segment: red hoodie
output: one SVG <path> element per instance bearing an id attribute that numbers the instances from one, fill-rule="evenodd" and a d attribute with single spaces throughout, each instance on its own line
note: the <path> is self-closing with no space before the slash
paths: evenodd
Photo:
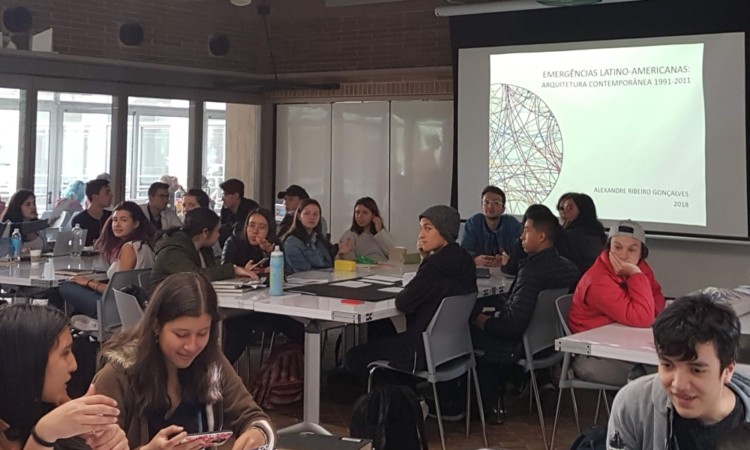
<path id="1" fill-rule="evenodd" d="M 650 327 L 655 318 L 665 307 L 665 299 L 649 265 L 643 260 L 637 264 L 641 272 L 626 278 L 616 275 L 610 262 L 608 250 L 604 250 L 599 256 L 591 268 L 583 275 L 576 288 L 568 318 L 569 327 L 574 334 L 613 323 L 618 323 L 635 327 Z"/>

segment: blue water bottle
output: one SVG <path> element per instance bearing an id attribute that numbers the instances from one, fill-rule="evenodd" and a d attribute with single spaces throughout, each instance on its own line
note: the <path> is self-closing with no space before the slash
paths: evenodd
<path id="1" fill-rule="evenodd" d="M 270 278 L 269 291 L 270 295 L 275 296 L 283 295 L 284 269 L 284 256 L 279 246 L 276 246 L 270 257 Z"/>
<path id="2" fill-rule="evenodd" d="M 16 262 L 20 261 L 21 257 L 22 239 L 20 231 L 16 228 L 11 235 L 10 240 L 11 260 Z"/>

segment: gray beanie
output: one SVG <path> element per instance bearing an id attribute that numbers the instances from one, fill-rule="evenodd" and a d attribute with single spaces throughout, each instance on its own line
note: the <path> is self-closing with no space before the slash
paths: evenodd
<path id="1" fill-rule="evenodd" d="M 440 234 L 449 244 L 455 242 L 458 237 L 460 225 L 460 215 L 457 210 L 451 207 L 443 205 L 436 205 L 428 208 L 420 214 L 419 219 L 426 218 L 433 224 Z"/>

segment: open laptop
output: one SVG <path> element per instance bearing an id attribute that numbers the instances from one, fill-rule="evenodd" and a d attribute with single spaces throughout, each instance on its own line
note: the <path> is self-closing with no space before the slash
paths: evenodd
<path id="1" fill-rule="evenodd" d="M 43 256 L 53 257 L 58 256 L 62 256 L 69 255 L 71 252 L 73 234 L 73 230 L 65 230 L 61 231 L 58 231 L 55 242 L 54 247 L 52 252 L 44 253 Z M 86 240 L 88 230 L 82 228 L 82 234 L 83 242 L 87 241 Z"/>

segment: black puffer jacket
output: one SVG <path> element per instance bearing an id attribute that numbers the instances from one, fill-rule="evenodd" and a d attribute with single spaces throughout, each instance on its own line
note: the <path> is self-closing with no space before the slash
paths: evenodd
<path id="1" fill-rule="evenodd" d="M 529 255 L 520 264 L 518 274 L 513 282 L 507 295 L 501 297 L 501 302 L 496 307 L 496 312 L 485 324 L 484 330 L 488 338 L 494 341 L 484 349 L 486 357 L 491 361 L 502 364 L 511 364 L 522 357 L 522 338 L 531 320 L 539 294 L 545 290 L 563 288 L 574 289 L 581 275 L 579 269 L 569 260 L 560 256 L 556 248 L 549 248 Z"/>

